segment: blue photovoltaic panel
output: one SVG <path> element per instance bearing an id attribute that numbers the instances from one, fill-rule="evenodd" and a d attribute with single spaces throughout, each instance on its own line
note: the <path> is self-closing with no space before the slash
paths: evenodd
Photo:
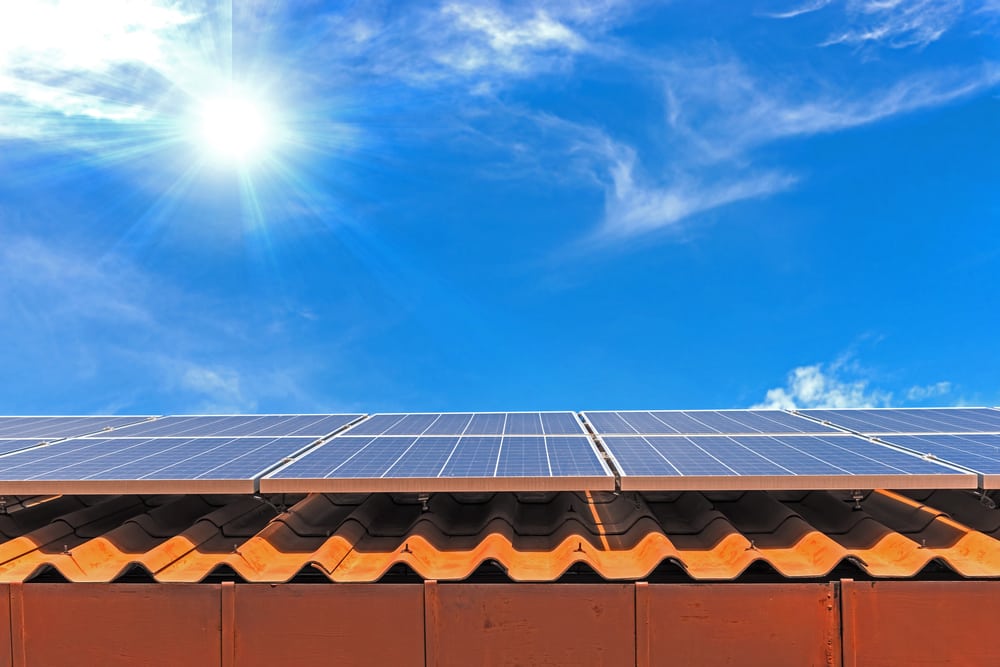
<path id="1" fill-rule="evenodd" d="M 192 480 L 200 479 L 249 480 L 314 442 L 314 438 L 242 438 L 82 438 L 69 440 L 0 457 L 0 481 L 63 480 L 68 481 L 101 480 Z"/>
<path id="2" fill-rule="evenodd" d="M 736 434 L 802 434 L 837 433 L 836 429 L 815 422 L 780 410 L 704 410 L 700 411 L 603 411 L 583 413 L 599 435 L 661 435 Z"/>
<path id="3" fill-rule="evenodd" d="M 329 415 L 287 415 L 169 416 L 116 430 L 102 436 L 127 438 L 144 437 L 304 437 L 318 438 L 326 436 L 359 418 L 361 414 L 333 414 Z"/>
<path id="4" fill-rule="evenodd" d="M 513 412 L 509 413 L 418 413 L 376 414 L 352 427 L 349 435 L 411 435 L 415 436 L 446 435 L 454 436 L 473 435 L 583 435 L 585 430 L 572 412 Z"/>
<path id="5" fill-rule="evenodd" d="M 1000 475 L 1000 435 L 976 434 L 954 435 L 931 434 L 916 436 L 902 436 L 896 435 L 884 436 L 879 439 L 891 444 L 903 447 L 921 455 L 929 454 L 938 459 L 987 475 Z"/>
<path id="6" fill-rule="evenodd" d="M 6 416 L 0 418 L 0 438 L 15 439 L 30 439 L 49 440 L 94 434 L 110 428 L 116 428 L 147 420 L 147 416 L 128 416 L 124 417 L 108 416 L 69 416 L 47 417 L 16 417 Z"/>
<path id="7" fill-rule="evenodd" d="M 827 435 L 649 436 L 630 436 L 606 436 L 602 439 L 624 476 L 637 478 L 648 477 L 668 478 L 701 477 L 761 478 L 767 480 L 805 476 L 831 478 L 844 477 L 861 476 L 884 478 L 891 488 L 891 481 L 910 476 L 929 477 L 962 474 L 952 468 L 849 435 Z M 787 480 L 780 485 L 786 488 L 798 488 L 795 480 Z M 623 488 L 639 488 L 642 481 L 626 484 L 623 476 Z"/>
<path id="8" fill-rule="evenodd" d="M 354 436 L 349 434 L 333 438 L 269 477 L 276 479 L 295 479 L 456 478 L 606 476 L 611 474 L 587 437 L 566 436 Z"/>
<path id="9" fill-rule="evenodd" d="M 884 408 L 880 409 L 808 410 L 801 410 L 802 414 L 860 433 L 871 435 L 898 433 L 987 433 L 991 432 L 1000 433 L 1000 411 L 987 408 L 929 408 L 907 409 Z"/>

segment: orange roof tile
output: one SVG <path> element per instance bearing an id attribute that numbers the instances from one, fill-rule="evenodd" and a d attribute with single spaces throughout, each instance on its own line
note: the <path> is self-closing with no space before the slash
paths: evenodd
<path id="1" fill-rule="evenodd" d="M 580 564 L 609 580 L 642 580 L 668 562 L 696 580 L 734 580 L 753 566 L 764 564 L 785 578 L 822 578 L 846 562 L 872 577 L 913 577 L 937 563 L 964 577 L 1000 577 L 1000 514 L 966 491 L 897 492 L 877 490 L 863 498 L 857 511 L 849 495 L 841 492 L 745 492 L 645 494 L 574 493 L 434 495 L 424 504 L 414 496 L 317 494 L 264 500 L 245 496 L 57 497 L 9 499 L 0 523 L 0 583 L 27 581 L 48 570 L 76 582 L 113 582 L 138 569 L 160 582 L 199 582 L 225 567 L 249 582 L 284 582 L 313 571 L 337 582 L 373 582 L 402 565 L 424 579 L 463 580 L 487 563 L 496 563 L 514 581 L 553 581 Z M 293 500 L 287 508 L 274 503 Z"/>

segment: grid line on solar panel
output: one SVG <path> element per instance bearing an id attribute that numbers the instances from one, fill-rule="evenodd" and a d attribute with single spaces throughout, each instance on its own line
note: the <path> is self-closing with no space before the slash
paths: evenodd
<path id="1" fill-rule="evenodd" d="M 145 416 L 0 416 L 0 438 L 22 439 L 37 438 L 44 440 L 49 440 L 84 436 L 99 433 L 106 430 L 141 422 L 151 417 Z"/>
<path id="2" fill-rule="evenodd" d="M 410 477 L 433 478 L 476 477 L 481 478 L 506 477 L 611 476 L 611 472 L 589 439 L 583 436 L 356 436 L 345 434 L 331 439 L 268 476 L 272 478 L 305 479 Z"/>
<path id="3" fill-rule="evenodd" d="M 987 408 L 873 408 L 869 409 L 806 410 L 798 411 L 803 415 L 865 435 L 939 433 L 1000 433 L 1000 411 Z"/>
<path id="4" fill-rule="evenodd" d="M 318 438 L 327 436 L 360 418 L 362 414 L 350 414 L 280 415 L 271 414 L 267 415 L 178 415 L 168 416 L 117 429 L 101 436 L 126 438 L 143 437 L 309 437 Z"/>
<path id="5" fill-rule="evenodd" d="M 780 435 L 735 435 L 601 436 L 605 448 L 621 473 L 622 489 L 642 489 L 645 480 L 654 480 L 654 488 L 696 488 L 686 478 L 720 484 L 722 488 L 794 488 L 848 488 L 859 478 L 884 480 L 891 488 L 893 480 L 901 488 L 931 484 L 930 488 L 969 488 L 973 481 L 968 475 L 939 461 L 933 461 L 847 434 L 784 434 Z"/>
<path id="6" fill-rule="evenodd" d="M 656 435 L 745 434 L 838 433 L 837 429 L 781 410 L 696 410 L 692 411 L 606 411 L 588 412 L 582 413 L 599 435 Z"/>
<path id="7" fill-rule="evenodd" d="M 586 434 L 584 429 L 573 412 L 480 412 L 476 413 L 384 413 L 372 415 L 351 427 L 347 433 L 351 435 L 373 435 L 388 436 L 397 435 L 416 436 L 443 435 L 450 436 L 483 435 L 512 436 L 516 435 L 577 436 Z"/>

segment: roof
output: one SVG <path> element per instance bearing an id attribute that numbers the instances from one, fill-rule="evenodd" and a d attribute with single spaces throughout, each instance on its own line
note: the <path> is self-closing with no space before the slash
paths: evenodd
<path id="1" fill-rule="evenodd" d="M 877 490 L 855 498 L 844 492 L 768 492 L 586 493 L 389 495 L 225 496 L 70 496 L 10 498 L 0 519 L 0 583 L 61 580 L 93 582 L 148 580 L 191 583 L 229 578 L 251 582 L 321 581 L 368 582 L 408 579 L 467 580 L 491 576 L 503 581 L 632 580 L 741 580 L 760 573 L 779 579 L 823 579 L 836 571 L 857 578 L 1000 577 L 1000 515 L 972 492 L 956 490 L 926 492 Z"/>

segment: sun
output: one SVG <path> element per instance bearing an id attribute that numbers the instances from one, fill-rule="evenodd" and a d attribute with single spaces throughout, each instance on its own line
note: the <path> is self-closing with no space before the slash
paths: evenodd
<path id="1" fill-rule="evenodd" d="M 199 112 L 199 137 L 201 145 L 215 161 L 238 166 L 248 166 L 261 158 L 271 146 L 274 139 L 275 129 L 264 107 L 260 102 L 249 97 L 231 93 L 227 95 L 203 100 Z"/>

